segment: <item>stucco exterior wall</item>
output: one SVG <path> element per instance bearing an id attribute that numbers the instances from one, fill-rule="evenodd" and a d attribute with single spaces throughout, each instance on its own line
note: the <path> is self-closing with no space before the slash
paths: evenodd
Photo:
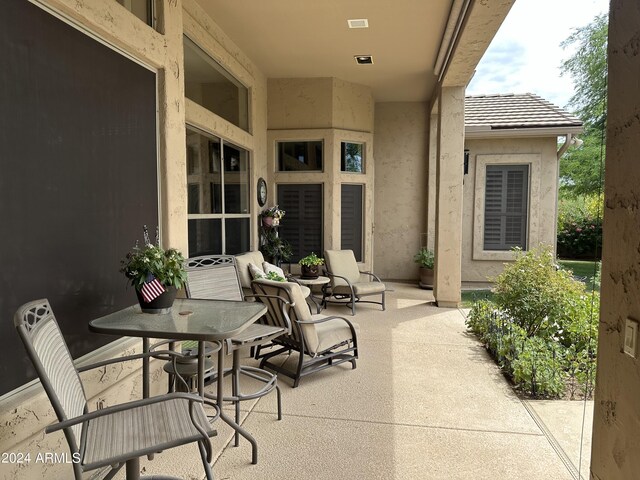
<path id="1" fill-rule="evenodd" d="M 362 270 L 373 269 L 374 173 L 375 169 L 373 128 L 374 122 L 374 103 L 370 88 L 334 78 L 311 78 L 307 79 L 268 79 L 268 130 L 267 177 L 269 194 L 268 207 L 277 202 L 277 185 L 287 183 L 310 183 L 323 185 L 323 212 L 324 216 L 323 243 L 324 250 L 341 248 L 341 184 L 360 184 L 364 186 L 363 245 L 363 260 L 359 265 Z M 319 172 L 278 172 L 276 162 L 276 143 L 280 141 L 296 141 L 323 141 L 323 170 Z M 340 156 L 341 142 L 365 143 L 364 173 L 341 173 Z M 298 272 L 295 264 L 292 271 Z"/>
<path id="2" fill-rule="evenodd" d="M 393 103 L 377 103 L 375 111 L 375 132 L 374 147 L 376 158 L 375 211 L 374 221 L 375 225 L 374 239 L 375 249 L 374 258 L 376 274 L 386 279 L 413 280 L 419 278 L 418 267 L 413 261 L 413 257 L 420 247 L 426 228 L 429 111 L 426 102 Z"/>
<path id="3" fill-rule="evenodd" d="M 623 354 L 625 320 L 629 317 L 640 320 L 640 230 L 640 169 L 638 165 L 638 152 L 640 148 L 640 92 L 637 87 L 640 76 L 640 4 L 633 1 L 611 0 L 608 56 L 608 103 L 605 187 L 605 205 L 603 238 L 601 299 L 593 438 L 591 460 L 591 475 L 594 480 L 638 479 L 640 465 L 640 359 Z"/>
<path id="4" fill-rule="evenodd" d="M 146 25 L 113 0 L 96 0 L 89 2 L 70 0 L 37 0 L 41 4 L 105 42 L 121 50 L 149 68 L 158 72 L 158 126 L 161 229 L 163 245 L 188 251 L 185 121 L 198 128 L 232 142 L 251 152 L 251 200 L 252 224 L 256 224 L 258 206 L 255 191 L 257 178 L 266 176 L 266 159 L 267 95 L 266 78 L 205 13 L 194 0 L 159 0 L 159 33 Z M 250 89 L 250 134 L 184 98 L 183 53 L 183 35 L 185 31 L 197 43 Z M 36 383 L 0 399 L 0 452 L 30 452 L 33 458 L 40 452 L 68 453 L 68 448 L 62 432 L 46 435 L 43 428 L 57 420 L 40 384 Z M 137 361 L 103 368 L 82 374 L 90 410 L 141 397 L 141 362 Z M 28 464 L 0 464 L 0 480 L 14 480 L 48 478 L 72 478 L 71 466 L 61 463 L 32 463 Z M 140 351 L 142 342 L 132 339 L 118 341 L 88 355 L 77 362 L 88 363 Z M 151 395 L 166 391 L 167 380 L 162 368 L 162 362 L 154 361 L 151 368 Z M 252 247 L 257 248 L 257 231 L 253 232 Z"/>
<path id="5" fill-rule="evenodd" d="M 543 242 L 555 248 L 556 240 L 555 222 L 558 182 L 557 137 L 545 138 L 508 138 L 486 139 L 466 139 L 465 148 L 469 150 L 469 172 L 464 177 L 463 196 L 464 194 L 462 249 L 462 280 L 470 282 L 484 282 L 502 272 L 505 262 L 514 258 L 510 252 L 482 252 L 483 236 L 485 165 L 499 163 L 515 164 L 526 163 L 530 165 L 529 174 L 529 212 L 527 237 L 529 249 Z"/>

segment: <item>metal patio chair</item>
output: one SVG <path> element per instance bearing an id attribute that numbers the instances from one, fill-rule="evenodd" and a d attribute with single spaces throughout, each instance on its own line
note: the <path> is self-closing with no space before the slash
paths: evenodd
<path id="1" fill-rule="evenodd" d="M 331 303 L 343 304 L 351 307 L 352 315 L 355 315 L 355 306 L 356 302 L 377 304 L 382 306 L 382 310 L 385 311 L 385 285 L 374 273 L 359 271 L 353 250 L 328 250 L 324 253 L 326 264 L 326 273 L 331 281 L 324 291 L 323 300 L 324 304 Z M 369 300 L 365 301 L 362 297 L 381 294 L 381 301 L 377 302 Z"/>
<path id="2" fill-rule="evenodd" d="M 288 333 L 290 327 L 285 324 L 276 326 L 259 323 L 255 323 L 225 342 L 226 353 L 233 355 L 232 367 L 224 370 L 224 376 L 230 374 L 232 379 L 232 395 L 223 400 L 235 403 L 235 417 L 236 423 L 240 423 L 240 401 L 249 400 L 264 396 L 275 389 L 277 397 L 277 419 L 282 420 L 281 399 L 281 393 L 277 383 L 277 376 L 261 368 L 242 365 L 240 357 L 241 350 L 270 343 L 279 336 Z M 226 255 L 209 255 L 190 258 L 186 261 L 187 278 L 186 291 L 188 297 L 197 299 L 243 301 L 245 297 L 239 280 L 234 256 Z M 240 387 L 240 375 L 263 382 L 264 386 L 252 393 L 242 393 Z M 236 431 L 234 445 L 238 445 L 239 435 Z M 217 371 L 213 376 L 217 378 Z"/>
<path id="3" fill-rule="evenodd" d="M 79 373 L 88 370 L 123 361 L 144 358 L 145 354 L 133 355 L 105 361 L 80 368 L 76 368 L 48 300 L 39 299 L 20 306 L 14 317 L 14 323 L 59 421 L 45 429 L 46 433 L 63 430 L 74 461 L 72 466 L 76 480 L 83 479 L 83 472 L 105 467 L 112 467 L 104 479 L 112 479 L 124 464 L 128 480 L 140 478 L 139 457 L 156 453 L 177 446 L 197 441 L 207 480 L 213 478 L 210 466 L 212 451 L 209 437 L 216 434 L 209 421 L 219 417 L 219 407 L 195 394 L 179 393 L 158 396 L 111 406 L 100 410 L 89 412 L 86 397 Z M 215 415 L 208 418 L 203 407 L 203 402 L 215 409 Z"/>
<path id="4" fill-rule="evenodd" d="M 283 374 L 293 379 L 293 388 L 297 387 L 302 377 L 341 363 L 350 362 L 355 370 L 358 356 L 357 325 L 342 317 L 319 314 L 313 316 L 309 310 L 299 284 L 292 282 L 280 282 L 262 279 L 252 281 L 252 287 L 257 299 L 265 304 L 268 310 L 265 320 L 268 325 L 278 326 L 291 325 L 289 332 L 273 340 L 274 344 L 280 348 L 258 356 L 262 359 L 260 366 Z M 284 352 L 293 351 L 299 352 L 296 369 L 289 369 L 279 363 L 270 362 L 270 359 Z"/>

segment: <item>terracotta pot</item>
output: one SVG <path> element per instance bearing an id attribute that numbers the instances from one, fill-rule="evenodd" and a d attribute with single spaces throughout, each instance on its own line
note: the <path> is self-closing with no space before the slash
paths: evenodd
<path id="1" fill-rule="evenodd" d="M 428 289 L 432 289 L 434 281 L 434 270 L 429 268 L 424 267 L 420 267 L 420 280 L 419 284 L 421 288 Z"/>
<path id="2" fill-rule="evenodd" d="M 301 274 L 302 278 L 309 279 L 318 278 L 319 274 L 318 271 L 319 267 L 320 266 L 316 265 L 311 266 L 301 265 Z"/>
<path id="3" fill-rule="evenodd" d="M 173 286 L 165 287 L 166 291 L 150 302 L 146 302 L 137 288 L 136 293 L 141 309 L 143 313 L 160 314 L 169 313 L 176 297 L 177 293 L 177 289 Z"/>

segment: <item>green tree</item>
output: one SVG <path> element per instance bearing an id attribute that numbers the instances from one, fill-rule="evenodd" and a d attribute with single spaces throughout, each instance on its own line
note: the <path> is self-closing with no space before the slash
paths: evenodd
<path id="1" fill-rule="evenodd" d="M 562 47 L 575 46 L 576 52 L 562 64 L 562 73 L 571 75 L 576 90 L 570 100 L 569 105 L 584 123 L 585 131 L 582 137 L 583 143 L 582 147 L 570 149 L 561 160 L 560 167 L 561 184 L 563 192 L 572 196 L 593 194 L 601 189 L 603 176 L 600 171 L 600 158 L 604 151 L 604 134 L 606 126 L 607 56 L 608 15 L 598 15 L 590 24 L 576 30 L 562 43 Z"/>

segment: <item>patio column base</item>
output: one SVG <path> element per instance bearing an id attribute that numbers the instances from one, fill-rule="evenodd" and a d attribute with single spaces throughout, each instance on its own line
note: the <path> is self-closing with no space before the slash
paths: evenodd
<path id="1" fill-rule="evenodd" d="M 457 308 L 459 307 L 461 303 L 460 302 L 452 301 L 448 301 L 436 300 L 436 305 L 441 308 Z"/>

